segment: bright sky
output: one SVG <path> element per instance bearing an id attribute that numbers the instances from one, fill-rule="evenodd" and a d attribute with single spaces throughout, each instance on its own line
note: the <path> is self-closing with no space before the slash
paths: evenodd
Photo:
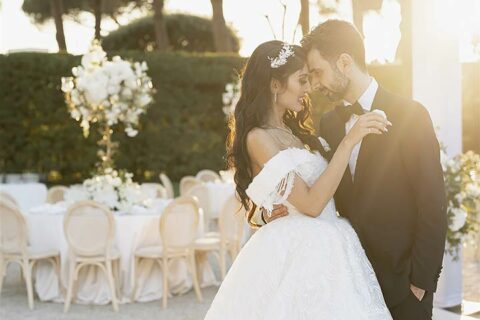
<path id="1" fill-rule="evenodd" d="M 249 55 L 258 44 L 273 38 L 272 32 L 264 15 L 268 15 L 277 37 L 282 38 L 282 24 L 283 8 L 278 0 L 224 0 L 224 13 L 226 21 L 235 29 L 242 40 L 240 53 L 245 56 Z M 35 50 L 50 52 L 57 52 L 53 21 L 39 27 L 34 25 L 21 9 L 23 0 L 3 0 L 0 12 L 0 53 L 16 51 Z M 392 61 L 400 36 L 398 26 L 400 22 L 400 8 L 396 0 L 384 0 L 383 8 L 380 13 L 371 12 L 366 15 L 364 25 L 368 61 L 377 60 L 381 62 Z M 480 34 L 480 0 L 459 0 L 459 13 L 461 17 L 456 25 L 461 36 L 461 57 L 463 61 L 470 61 L 480 58 L 475 56 L 470 42 L 472 34 L 475 30 Z M 68 51 L 75 54 L 80 54 L 86 51 L 93 36 L 93 19 L 91 15 L 85 14 L 83 26 L 66 18 L 64 24 Z M 166 0 L 165 12 L 183 12 L 208 17 L 212 14 L 210 0 Z M 288 5 L 285 20 L 285 40 L 289 42 L 298 42 L 302 33 L 298 30 L 293 40 L 294 29 L 297 22 L 300 6 L 298 0 L 282 0 Z M 350 20 L 352 15 L 348 0 L 340 0 L 340 18 Z M 312 27 L 326 18 L 318 16 L 316 5 L 311 5 L 310 19 Z M 102 26 L 103 31 L 113 30 L 116 26 L 111 21 L 105 20 Z"/>

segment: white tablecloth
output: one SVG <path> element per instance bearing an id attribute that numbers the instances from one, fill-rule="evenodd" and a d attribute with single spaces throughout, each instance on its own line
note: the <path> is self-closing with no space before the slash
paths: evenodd
<path id="1" fill-rule="evenodd" d="M 30 208 L 41 205 L 45 203 L 47 198 L 47 188 L 44 184 L 38 183 L 17 183 L 13 184 L 0 184 L 0 190 L 9 194 L 18 202 L 23 212 L 27 212 Z"/>
<path id="2" fill-rule="evenodd" d="M 146 210 L 142 214 L 128 215 L 130 214 L 115 215 L 116 229 L 116 245 L 121 254 L 121 295 L 120 299 L 122 303 L 131 302 L 133 253 L 136 249 L 145 246 L 162 244 L 159 234 L 159 221 L 163 205 L 157 203 L 157 211 L 153 215 Z M 58 249 L 61 253 L 61 275 L 63 287 L 65 287 L 67 279 L 67 244 L 63 231 L 63 215 L 65 211 L 65 203 L 56 205 L 44 205 L 37 208 L 33 208 L 27 216 L 30 244 L 36 248 L 47 249 Z M 107 304 L 110 300 L 110 295 L 106 279 L 101 271 L 94 267 L 86 267 L 80 271 L 76 303 L 84 303 Z M 138 294 L 137 301 L 148 301 L 160 299 L 162 295 L 162 280 L 161 271 L 157 265 L 147 261 L 140 264 L 137 281 L 144 283 L 143 289 Z M 35 290 L 42 301 L 51 300 L 58 302 L 63 302 L 63 296 L 58 286 L 58 282 L 52 267 L 47 263 L 41 263 L 36 270 L 36 277 Z M 169 284 L 171 293 L 178 294 L 189 291 L 192 287 L 191 277 L 187 270 L 186 263 L 182 259 L 171 262 Z M 218 285 L 218 281 L 209 265 L 207 265 L 202 276 L 203 281 L 200 286 Z M 199 233 L 203 233 L 203 224 L 199 229 Z M 164 202 L 163 207 L 168 203 Z"/>
<path id="3" fill-rule="evenodd" d="M 235 190 L 235 185 L 230 183 L 218 182 L 206 182 L 205 184 L 209 192 L 209 199 L 211 212 L 210 215 L 211 218 L 218 218 L 221 210 L 224 204 L 230 196 L 234 194 Z"/>

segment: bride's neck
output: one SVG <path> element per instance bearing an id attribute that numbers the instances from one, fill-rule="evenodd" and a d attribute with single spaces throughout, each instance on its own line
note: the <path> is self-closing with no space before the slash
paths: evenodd
<path id="1" fill-rule="evenodd" d="M 275 127 L 284 127 L 285 125 L 283 119 L 283 117 L 285 113 L 285 109 L 282 110 L 278 110 L 281 108 L 276 107 L 272 107 L 269 112 L 265 120 L 265 125 Z"/>

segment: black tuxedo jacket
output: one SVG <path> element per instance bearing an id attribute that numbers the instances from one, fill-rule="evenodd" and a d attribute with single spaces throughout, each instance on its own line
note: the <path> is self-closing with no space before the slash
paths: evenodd
<path id="1" fill-rule="evenodd" d="M 335 204 L 340 215 L 348 218 L 357 233 L 376 274 L 388 306 L 392 307 L 400 303 L 409 293 L 410 283 L 427 291 L 434 292 L 441 269 L 445 243 L 447 225 L 445 189 L 440 159 L 440 150 L 429 114 L 423 106 L 416 102 L 396 96 L 379 87 L 371 109 L 379 109 L 385 112 L 389 121 L 393 124 L 388 133 L 381 135 L 369 135 L 363 139 L 359 154 L 353 182 L 348 166 L 335 196 Z M 329 144 L 333 153 L 345 135 L 345 124 L 334 109 L 323 116 L 320 125 L 320 134 Z"/>

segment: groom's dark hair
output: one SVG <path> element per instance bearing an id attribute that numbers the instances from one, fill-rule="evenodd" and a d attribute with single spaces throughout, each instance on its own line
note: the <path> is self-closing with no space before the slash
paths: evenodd
<path id="1" fill-rule="evenodd" d="M 367 69 L 365 59 L 365 49 L 362 36 L 352 23 L 345 21 L 332 19 L 322 23 L 315 28 L 301 40 L 301 44 L 306 53 L 307 52 L 313 49 L 317 49 L 323 57 L 331 63 L 335 63 L 339 56 L 344 53 L 349 54 L 361 70 L 366 71 Z"/>

